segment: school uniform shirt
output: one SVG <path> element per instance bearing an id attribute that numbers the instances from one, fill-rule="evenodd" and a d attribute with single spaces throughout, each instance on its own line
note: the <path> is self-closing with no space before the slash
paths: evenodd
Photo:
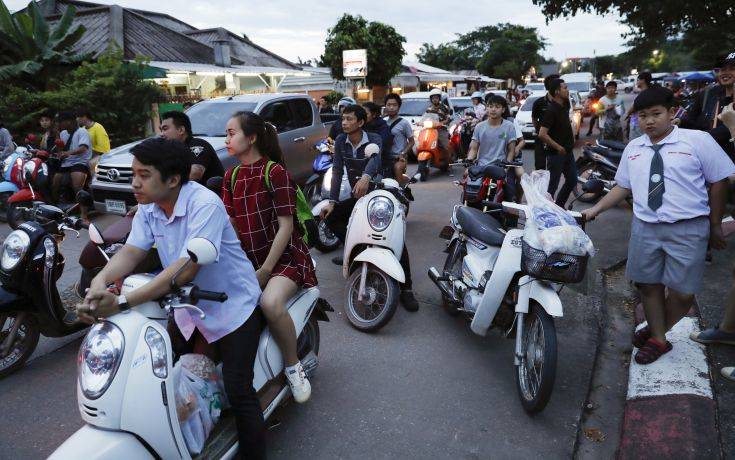
<path id="1" fill-rule="evenodd" d="M 186 248 L 190 238 L 199 237 L 209 240 L 217 250 L 217 259 L 213 264 L 201 266 L 192 283 L 205 290 L 227 293 L 228 299 L 221 303 L 201 299 L 197 305 L 205 312 L 205 319 L 187 309 L 175 309 L 174 319 L 185 339 L 189 339 L 197 329 L 210 344 L 236 330 L 246 322 L 256 308 L 261 292 L 252 263 L 247 259 L 220 197 L 198 183 L 189 181 L 181 187 L 173 212 L 170 217 L 155 203 L 141 205 L 133 220 L 131 231 L 126 243 L 147 252 L 155 243 L 163 268 L 167 267 L 179 259 L 189 256 Z"/>
<path id="2" fill-rule="evenodd" d="M 650 138 L 645 134 L 630 141 L 623 153 L 615 179 L 619 186 L 632 190 L 635 216 L 640 220 L 651 223 L 670 223 L 702 216 L 708 216 L 710 212 L 706 184 L 714 183 L 735 174 L 735 166 L 722 149 L 708 133 L 700 131 L 684 129 L 674 126 L 670 134 L 658 143 L 664 145 L 660 151 L 664 166 L 664 191 L 662 205 L 655 211 L 648 206 L 648 194 L 651 162 L 654 152 Z"/>

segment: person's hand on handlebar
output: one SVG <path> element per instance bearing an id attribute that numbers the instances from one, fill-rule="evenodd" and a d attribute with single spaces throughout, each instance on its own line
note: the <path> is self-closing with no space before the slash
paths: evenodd
<path id="1" fill-rule="evenodd" d="M 580 212 L 584 219 L 586 223 L 595 219 L 597 215 L 599 215 L 601 211 L 596 207 L 598 206 L 593 206 L 593 207 L 583 210 Z"/>
<path id="2" fill-rule="evenodd" d="M 330 202 L 321 210 L 320 214 L 320 218 L 323 220 L 327 218 L 333 211 L 335 206 L 335 202 Z"/>
<path id="3" fill-rule="evenodd" d="M 368 190 L 370 182 L 370 177 L 367 175 L 363 175 L 357 182 L 354 187 L 352 191 L 353 196 L 358 199 L 365 195 Z"/>

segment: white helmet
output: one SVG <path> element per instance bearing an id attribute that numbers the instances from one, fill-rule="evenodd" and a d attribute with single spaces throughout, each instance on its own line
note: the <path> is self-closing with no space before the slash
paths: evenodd
<path id="1" fill-rule="evenodd" d="M 471 99 L 475 99 L 475 98 L 483 100 L 483 95 L 480 91 L 476 91 L 472 93 L 471 98 Z"/>
<path id="2" fill-rule="evenodd" d="M 440 96 L 441 97 L 443 93 L 442 92 L 439 88 L 434 88 L 429 92 L 429 96 L 430 98 L 436 95 Z"/>
<path id="3" fill-rule="evenodd" d="M 353 98 L 349 97 L 342 97 L 338 102 L 337 107 L 340 108 L 346 107 L 350 105 L 356 105 L 356 101 Z"/>

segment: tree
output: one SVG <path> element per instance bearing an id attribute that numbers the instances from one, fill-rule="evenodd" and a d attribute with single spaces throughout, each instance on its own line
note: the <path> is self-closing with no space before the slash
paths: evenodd
<path id="1" fill-rule="evenodd" d="M 630 32 L 624 35 L 629 39 L 628 44 L 633 47 L 642 48 L 646 55 L 661 47 L 667 40 L 683 38 L 686 45 L 692 53 L 693 63 L 698 66 L 711 66 L 720 57 L 735 47 L 735 4 L 730 0 L 704 0 L 694 3 L 688 0 L 668 0 L 664 2 L 620 0 L 533 0 L 534 5 L 540 5 L 547 21 L 560 17 L 567 17 L 582 13 L 614 14 L 622 17 L 622 22 L 630 28 Z"/>
<path id="2" fill-rule="evenodd" d="M 387 85 L 394 76 L 400 72 L 402 60 L 405 55 L 403 44 L 407 40 L 391 26 L 378 22 L 368 21 L 359 15 L 355 16 L 344 14 L 338 21 L 334 27 L 329 29 L 324 53 L 319 60 L 330 68 L 332 77 L 338 80 L 344 79 L 342 63 L 342 51 L 353 49 L 367 49 L 368 73 L 365 81 L 369 87 Z"/>
<path id="3" fill-rule="evenodd" d="M 90 56 L 76 53 L 72 49 L 86 31 L 82 25 L 73 26 L 72 22 L 75 15 L 75 8 L 71 6 L 66 9 L 59 22 L 52 30 L 34 1 L 30 2 L 26 12 L 11 15 L 4 2 L 0 0 L 0 82 L 12 82 L 25 84 L 35 89 L 45 89 L 53 74 L 57 73 L 60 68 L 79 64 Z"/>
<path id="4" fill-rule="evenodd" d="M 546 47 L 545 40 L 539 36 L 537 29 L 506 23 L 492 26 L 483 26 L 465 34 L 458 34 L 455 41 L 434 46 L 426 43 L 422 46 L 418 56 L 420 61 L 427 64 L 452 70 L 474 68 L 484 75 L 503 78 L 512 78 L 520 80 L 530 67 L 544 62 L 544 58 L 538 53 Z"/>

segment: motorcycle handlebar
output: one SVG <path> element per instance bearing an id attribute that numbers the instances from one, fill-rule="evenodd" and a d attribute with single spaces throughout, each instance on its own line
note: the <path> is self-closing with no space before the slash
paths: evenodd
<path id="1" fill-rule="evenodd" d="M 226 293 L 202 290 L 195 286 L 190 293 L 191 298 L 197 300 L 208 300 L 221 303 L 227 301 L 228 297 Z"/>

